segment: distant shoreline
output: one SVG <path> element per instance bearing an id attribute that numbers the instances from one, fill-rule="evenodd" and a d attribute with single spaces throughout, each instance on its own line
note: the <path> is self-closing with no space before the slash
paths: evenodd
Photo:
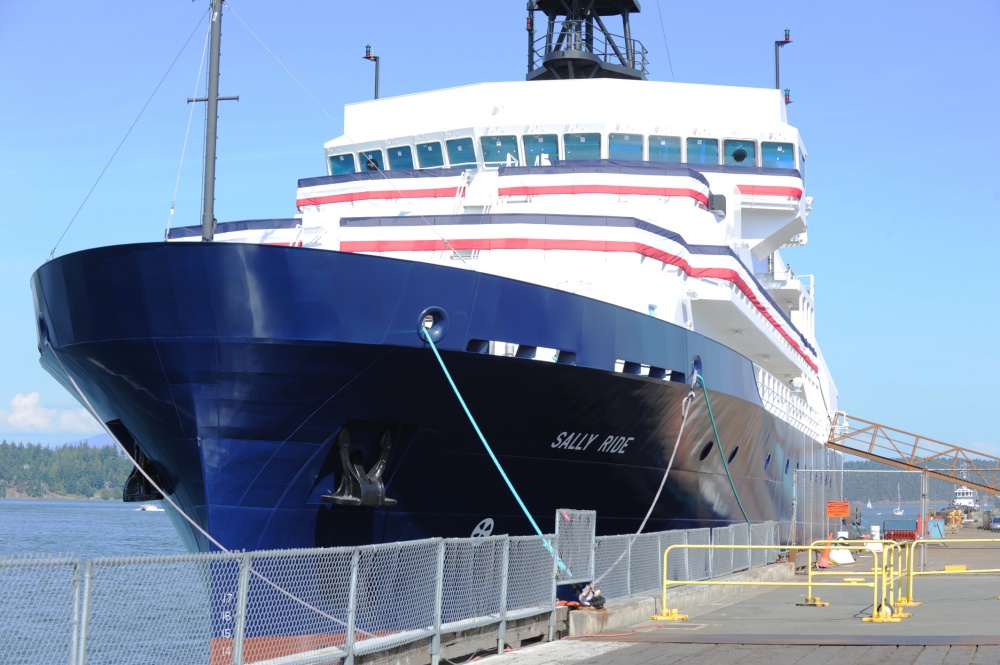
<path id="1" fill-rule="evenodd" d="M 7 491 L 6 495 L 0 495 L 0 501 L 7 500 L 69 500 L 92 501 L 103 501 L 108 502 L 121 501 L 121 497 L 109 498 L 103 498 L 97 495 L 90 496 L 76 495 L 63 495 L 47 494 L 43 496 L 30 496 L 24 493 L 18 492 Z"/>

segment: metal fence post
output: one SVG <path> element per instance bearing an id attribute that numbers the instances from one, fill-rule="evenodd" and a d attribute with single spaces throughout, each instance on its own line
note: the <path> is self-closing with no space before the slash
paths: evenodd
<path id="1" fill-rule="evenodd" d="M 551 588 L 549 622 L 548 641 L 554 641 L 555 637 L 555 620 L 557 597 L 557 589 L 558 565 L 559 561 L 558 552 L 558 535 L 552 535 L 555 542 L 551 544 L 551 549 L 553 565 L 552 565 Z M 541 537 L 544 541 L 544 537 Z"/>
<path id="2" fill-rule="evenodd" d="M 628 599 L 632 597 L 632 545 L 634 541 L 634 537 L 630 537 L 627 541 L 626 570 L 626 591 Z"/>
<path id="3" fill-rule="evenodd" d="M 686 547 L 683 548 L 684 556 L 684 578 L 686 582 L 691 580 L 689 555 L 690 549 Z M 683 530 L 683 545 L 689 545 L 689 530 Z"/>
<path id="4" fill-rule="evenodd" d="M 664 550 L 662 541 L 663 535 L 663 531 L 657 533 L 657 557 L 658 577 L 659 585 L 662 586 L 665 572 L 663 566 L 663 558 Z"/>
<path id="5" fill-rule="evenodd" d="M 431 640 L 430 651 L 431 661 L 431 665 L 438 665 L 440 660 L 441 642 L 441 631 L 443 607 L 444 568 L 446 548 L 445 542 L 442 538 L 438 544 L 437 552 L 436 571 L 435 577 L 436 583 L 434 605 L 434 631 Z"/>
<path id="6" fill-rule="evenodd" d="M 238 581 L 236 621 L 233 645 L 233 665 L 244 665 L 244 643 L 247 615 L 249 588 L 249 583 L 252 567 L 251 554 L 245 552 L 241 557 Z"/>
<path id="7" fill-rule="evenodd" d="M 798 478 L 797 469 L 793 474 L 792 512 L 789 539 L 789 545 L 794 547 L 797 543 L 796 538 L 797 502 L 798 487 L 797 482 Z"/>
<path id="8" fill-rule="evenodd" d="M 509 563 L 510 543 L 509 536 L 503 536 L 502 563 L 500 586 L 500 603 L 499 607 L 500 619 L 498 626 L 498 645 L 497 654 L 501 655 L 504 653 L 505 641 L 507 598 L 509 579 Z"/>
<path id="9" fill-rule="evenodd" d="M 353 665 L 354 659 L 355 633 L 357 594 L 358 573 L 360 554 L 360 550 L 356 547 L 352 552 L 350 581 L 345 642 L 345 658 L 343 662 L 344 665 Z"/>
<path id="10" fill-rule="evenodd" d="M 76 665 L 77 661 L 77 653 L 79 636 L 81 575 L 81 565 L 79 559 L 74 564 L 73 587 L 72 595 L 73 599 L 71 613 L 71 632 L 70 655 L 70 665 Z"/>
<path id="11" fill-rule="evenodd" d="M 83 583 L 81 594 L 80 620 L 79 627 L 79 642 L 76 651 L 77 665 L 84 665 L 86 658 L 86 648 L 88 624 L 88 617 L 90 605 L 92 579 L 93 575 L 93 559 L 87 559 L 84 566 Z"/>

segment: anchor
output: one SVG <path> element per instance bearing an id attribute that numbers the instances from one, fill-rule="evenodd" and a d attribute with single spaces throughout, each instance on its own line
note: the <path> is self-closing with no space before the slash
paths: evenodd
<path id="1" fill-rule="evenodd" d="M 388 431 L 382 434 L 379 442 L 380 456 L 371 469 L 366 472 L 361 464 L 352 462 L 349 455 L 350 439 L 348 431 L 345 427 L 339 435 L 337 442 L 342 470 L 340 482 L 334 494 L 322 496 L 322 500 L 338 505 L 362 507 L 388 507 L 396 505 L 397 500 L 386 497 L 382 476 L 387 465 L 392 446 L 392 440 Z"/>

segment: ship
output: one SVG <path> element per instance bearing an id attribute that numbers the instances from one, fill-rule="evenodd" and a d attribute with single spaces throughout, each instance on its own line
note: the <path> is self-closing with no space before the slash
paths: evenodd
<path id="1" fill-rule="evenodd" d="M 216 222 L 213 205 L 221 2 L 214 0 L 203 223 L 171 229 L 166 241 L 101 247 L 51 258 L 31 276 L 41 363 L 107 430 L 136 464 L 124 490 L 124 501 L 162 503 L 191 551 L 309 548 L 476 535 L 532 533 L 533 523 L 550 532 L 557 508 L 596 510 L 598 534 L 721 526 L 736 522 L 777 521 L 822 521 L 820 502 L 793 504 L 794 491 L 820 497 L 842 460 L 824 445 L 838 392 L 816 340 L 813 276 L 795 274 L 784 254 L 807 242 L 806 150 L 781 90 L 649 81 L 645 48 L 630 33 L 636 0 L 536 0 L 528 4 L 528 69 L 525 80 L 480 84 L 352 103 L 345 108 L 343 135 L 323 144 L 327 172 L 300 179 L 288 218 Z"/>

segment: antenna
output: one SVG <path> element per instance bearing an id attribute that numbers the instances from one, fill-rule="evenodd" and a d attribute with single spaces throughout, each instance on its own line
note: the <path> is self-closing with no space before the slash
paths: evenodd
<path id="1" fill-rule="evenodd" d="M 529 0 L 526 27 L 528 38 L 528 67 L 527 80 L 541 80 L 587 78 L 612 78 L 646 80 L 647 51 L 641 43 L 631 37 L 629 15 L 640 11 L 638 0 Z M 547 19 L 547 27 L 544 35 L 535 39 L 535 13 L 541 11 Z M 612 34 L 601 17 L 621 17 L 621 35 Z"/>

